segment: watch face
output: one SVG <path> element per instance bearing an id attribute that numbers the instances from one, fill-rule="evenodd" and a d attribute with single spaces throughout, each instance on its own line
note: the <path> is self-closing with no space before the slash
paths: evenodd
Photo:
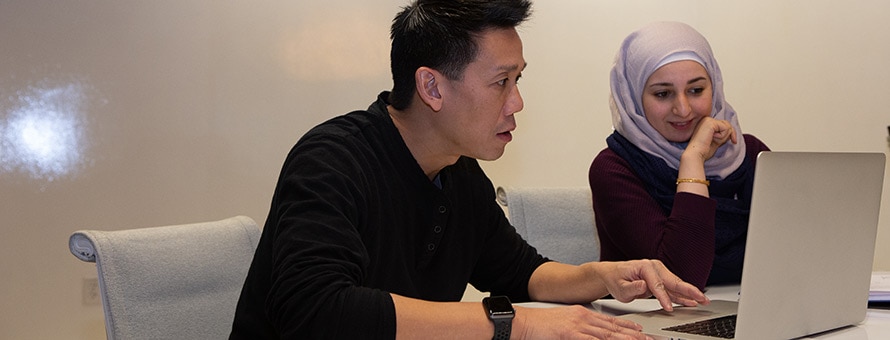
<path id="1" fill-rule="evenodd" d="M 508 298 L 504 297 L 492 297 L 486 299 L 487 304 L 489 312 L 489 314 L 493 316 L 498 315 L 502 315 L 506 314 L 511 315 L 515 312 Z"/>

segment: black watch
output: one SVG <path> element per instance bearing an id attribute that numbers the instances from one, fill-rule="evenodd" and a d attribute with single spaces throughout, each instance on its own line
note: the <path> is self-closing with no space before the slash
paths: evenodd
<path id="1" fill-rule="evenodd" d="M 504 296 L 493 296 L 489 297 L 483 298 L 482 303 L 488 317 L 494 323 L 494 333 L 493 340 L 509 340 L 512 328 L 512 320 L 515 314 L 515 310 L 512 305 L 508 297 Z"/>

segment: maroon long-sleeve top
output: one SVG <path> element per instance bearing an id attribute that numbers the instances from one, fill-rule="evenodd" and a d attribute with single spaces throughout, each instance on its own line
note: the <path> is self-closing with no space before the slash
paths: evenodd
<path id="1" fill-rule="evenodd" d="M 676 194 L 670 212 L 666 212 L 647 191 L 642 181 L 634 172 L 629 163 L 607 147 L 593 160 L 589 172 L 589 181 L 593 195 L 593 205 L 598 235 L 601 243 L 601 261 L 619 261 L 637 259 L 658 259 L 682 279 L 703 289 L 707 283 L 715 256 L 715 219 L 717 204 L 714 199 L 694 194 L 681 192 Z M 760 151 L 769 150 L 767 146 L 751 135 L 745 135 L 746 157 L 754 159 Z"/>

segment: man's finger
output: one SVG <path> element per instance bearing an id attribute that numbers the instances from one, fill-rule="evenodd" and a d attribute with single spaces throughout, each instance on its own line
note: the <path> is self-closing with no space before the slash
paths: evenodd
<path id="1" fill-rule="evenodd" d="M 650 261 L 650 266 L 643 266 L 641 273 L 652 294 L 659 302 L 662 307 L 667 311 L 672 311 L 673 309 L 671 297 L 668 293 L 663 280 L 660 274 L 661 271 L 657 267 L 661 264 L 660 262 Z M 665 267 L 662 264 L 661 267 Z"/>

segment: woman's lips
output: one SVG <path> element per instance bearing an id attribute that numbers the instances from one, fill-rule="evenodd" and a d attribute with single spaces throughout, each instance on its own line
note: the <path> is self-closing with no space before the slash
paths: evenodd
<path id="1" fill-rule="evenodd" d="M 693 126 L 691 119 L 690 121 L 680 122 L 670 122 L 669 124 L 676 129 L 680 130 L 684 130 L 688 128 Z"/>

